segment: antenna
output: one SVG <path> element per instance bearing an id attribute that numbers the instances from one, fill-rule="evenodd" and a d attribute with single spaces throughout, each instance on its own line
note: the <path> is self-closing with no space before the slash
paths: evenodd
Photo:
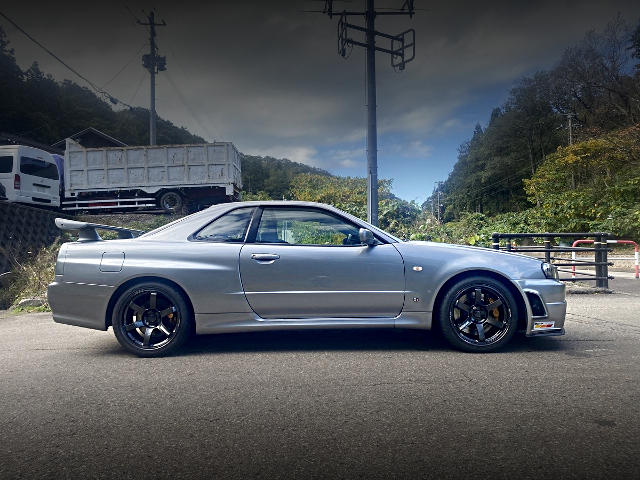
<path id="1" fill-rule="evenodd" d="M 412 18 L 414 11 L 413 0 L 406 0 L 402 7 L 397 11 L 376 12 L 374 5 L 374 0 L 366 0 L 366 12 L 353 12 L 343 11 L 338 22 L 338 53 L 345 58 L 348 56 L 347 47 L 360 46 L 366 48 L 366 91 L 367 113 L 366 119 L 367 129 L 367 183 L 368 187 L 367 204 L 367 213 L 368 223 L 378 226 L 378 189 L 377 166 L 377 129 L 376 106 L 375 52 L 379 51 L 391 55 L 391 66 L 399 71 L 403 71 L 406 64 L 415 59 L 415 31 L 410 29 L 397 35 L 390 35 L 376 31 L 374 25 L 376 17 L 380 15 L 407 15 Z M 333 9 L 333 0 L 326 0 L 323 12 L 331 18 L 337 14 Z M 349 16 L 365 16 L 365 27 L 358 26 L 348 22 Z M 349 35 L 353 31 L 364 33 L 365 37 L 364 42 L 355 40 Z M 389 41 L 389 48 L 376 46 L 376 37 L 381 37 Z"/>

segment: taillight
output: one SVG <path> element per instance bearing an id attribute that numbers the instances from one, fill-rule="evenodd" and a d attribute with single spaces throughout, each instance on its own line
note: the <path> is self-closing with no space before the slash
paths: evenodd
<path id="1" fill-rule="evenodd" d="M 15 174 L 14 181 L 14 189 L 16 190 L 20 190 L 21 186 L 21 181 L 20 176 L 19 174 Z"/>

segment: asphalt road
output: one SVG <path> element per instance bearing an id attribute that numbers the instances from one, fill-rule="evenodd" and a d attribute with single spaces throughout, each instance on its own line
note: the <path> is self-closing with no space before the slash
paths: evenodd
<path id="1" fill-rule="evenodd" d="M 454 352 L 431 333 L 387 331 L 342 331 L 239 334 L 198 337 L 177 356 L 142 360 L 122 352 L 112 333 L 55 324 L 49 314 L 31 314 L 0 319 L 0 478 L 50 479 L 291 478 L 612 479 L 636 478 L 640 469 L 640 318 L 640 294 L 570 295 L 566 336 L 543 339 L 516 338 L 505 351 L 483 355 Z"/>
<path id="2" fill-rule="evenodd" d="M 635 278 L 635 273 L 633 269 L 622 269 L 618 270 L 610 269 L 609 274 L 614 277 L 613 280 L 609 280 L 609 288 L 614 291 L 635 295 L 640 295 L 640 279 Z"/>

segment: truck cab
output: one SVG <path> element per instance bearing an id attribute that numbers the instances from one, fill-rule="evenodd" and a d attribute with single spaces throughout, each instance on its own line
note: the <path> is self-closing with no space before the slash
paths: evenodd
<path id="1" fill-rule="evenodd" d="M 51 154 L 42 150 L 26 146 L 18 145 L 14 146 L 0 146 L 0 182 L 4 187 L 7 201 L 28 204 L 34 204 L 55 207 L 60 207 L 60 176 L 56 162 Z"/>

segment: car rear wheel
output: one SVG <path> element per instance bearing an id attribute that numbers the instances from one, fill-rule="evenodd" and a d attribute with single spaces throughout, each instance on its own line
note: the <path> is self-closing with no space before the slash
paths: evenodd
<path id="1" fill-rule="evenodd" d="M 459 349 L 470 352 L 487 352 L 494 351 L 504 346 L 513 336 L 517 328 L 518 314 L 516 301 L 509 289 L 502 283 L 489 277 L 478 276 L 465 279 L 452 286 L 444 297 L 440 309 L 440 325 L 444 335 L 453 346 Z"/>
<path id="2" fill-rule="evenodd" d="M 187 303 L 183 295 L 175 289 L 162 283 L 149 282 L 132 287 L 123 293 L 117 301 L 113 312 L 112 323 L 115 335 L 120 344 L 129 352 L 142 357 L 152 357 L 166 355 L 172 353 L 182 345 L 189 337 L 193 328 L 193 323 Z"/>

